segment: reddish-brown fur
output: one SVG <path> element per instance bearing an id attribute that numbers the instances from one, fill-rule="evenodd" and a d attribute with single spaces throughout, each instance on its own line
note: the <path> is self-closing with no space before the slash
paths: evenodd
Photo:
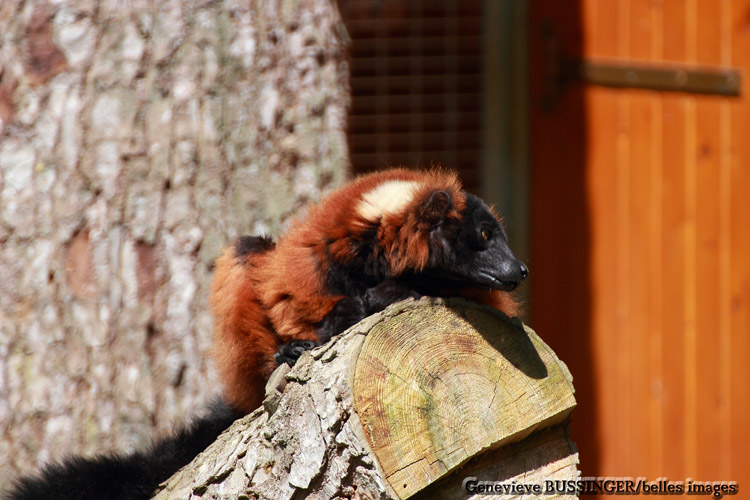
<path id="1" fill-rule="evenodd" d="M 212 292 L 212 302 L 216 325 L 213 355 L 225 385 L 225 393 L 230 402 L 245 411 L 251 411 L 261 403 L 265 382 L 276 366 L 274 357 L 281 345 L 294 340 L 317 340 L 316 327 L 343 297 L 330 295 L 325 288 L 328 255 L 342 263 L 352 258 L 356 240 L 376 223 L 361 216 L 355 210 L 363 195 L 384 182 L 396 180 L 419 182 L 419 186 L 406 209 L 383 217 L 378 230 L 379 250 L 385 254 L 394 276 L 409 271 L 420 271 L 427 265 L 429 256 L 428 238 L 431 224 L 430 215 L 419 211 L 433 191 L 446 191 L 452 199 L 452 207 L 444 217 L 458 219 L 464 207 L 465 195 L 454 173 L 442 171 L 425 172 L 395 169 L 362 177 L 338 189 L 310 208 L 304 217 L 295 221 L 273 250 L 241 257 L 236 256 L 234 247 L 228 247 L 217 261 Z M 517 315 L 517 305 L 508 293 L 475 291 L 466 293 L 467 298 L 498 308 L 510 315 Z"/>

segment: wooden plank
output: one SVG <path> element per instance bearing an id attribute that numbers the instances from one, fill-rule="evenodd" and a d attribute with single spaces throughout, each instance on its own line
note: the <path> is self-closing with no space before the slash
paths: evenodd
<path id="1" fill-rule="evenodd" d="M 649 363 L 649 352 L 653 336 L 660 336 L 658 318 L 651 318 L 651 302 L 652 264 L 650 260 L 651 234 L 651 218 L 655 213 L 655 207 L 651 206 L 652 197 L 651 184 L 653 172 L 658 170 L 658 165 L 652 163 L 653 132 L 652 127 L 653 100 L 661 98 L 655 92 L 632 90 L 627 92 L 628 120 L 626 132 L 628 136 L 628 164 L 622 178 L 627 213 L 628 233 L 626 247 L 627 275 L 622 278 L 628 299 L 627 324 L 627 334 L 630 362 L 626 376 L 630 385 L 630 434 L 629 453 L 630 461 L 621 470 L 624 475 L 635 475 L 654 470 L 649 449 L 654 437 L 650 434 L 651 390 L 652 367 Z M 629 0 L 629 24 L 623 28 L 630 31 L 628 38 L 627 58 L 646 60 L 652 57 L 652 47 L 651 0 Z"/>
<path id="2" fill-rule="evenodd" d="M 750 447 L 750 427 L 747 422 L 750 411 L 750 391 L 748 387 L 748 360 L 750 356 L 750 271 L 750 198 L 750 168 L 750 142 L 748 138 L 748 124 L 750 120 L 750 82 L 746 78 L 743 82 L 742 99 L 732 105 L 730 112 L 731 126 L 729 133 L 733 151 L 729 161 L 731 190 L 730 195 L 730 263 L 729 290 L 730 316 L 729 320 L 731 335 L 730 356 L 731 376 L 730 423 L 732 444 L 730 470 L 726 477 L 747 483 L 750 478 L 750 462 L 746 456 Z M 750 68 L 750 0 L 731 1 L 731 64 Z"/>
<path id="3" fill-rule="evenodd" d="M 697 306 L 696 289 L 696 237 L 695 233 L 696 201 L 696 162 L 695 151 L 697 150 L 695 101 L 690 97 L 686 102 L 686 148 L 684 178 L 685 201 L 685 258 L 683 295 L 685 303 L 685 326 L 684 333 L 685 339 L 683 357 L 685 380 L 685 417 L 685 432 L 683 438 L 685 445 L 685 473 L 694 475 L 697 467 L 696 463 L 697 445 L 696 441 L 697 429 L 697 347 L 696 310 Z M 687 0 L 685 5 L 686 43 L 686 60 L 690 63 L 696 63 L 697 0 Z"/>
<path id="4" fill-rule="evenodd" d="M 664 94 L 652 92 L 651 97 L 651 126 L 652 138 L 650 150 L 650 163 L 652 167 L 649 173 L 649 202 L 651 213 L 648 224 L 649 241 L 648 256 L 650 265 L 649 274 L 649 314 L 652 330 L 648 338 L 647 363 L 650 376 L 647 388 L 650 397 L 648 418 L 650 439 L 647 445 L 650 458 L 649 471 L 663 471 L 664 457 L 664 435 L 665 431 L 663 423 L 664 405 L 663 392 L 664 370 L 663 361 L 664 339 L 664 315 L 663 300 L 664 280 L 663 269 L 661 265 L 663 220 L 663 171 L 664 167 L 663 154 L 663 112 Z M 649 52 L 652 60 L 661 60 L 664 34 L 662 3 L 651 2 L 649 12 L 651 31 Z"/>
<path id="5" fill-rule="evenodd" d="M 738 104 L 736 100 L 723 99 L 719 104 L 720 112 L 719 145 L 721 153 L 719 169 L 719 231 L 720 235 L 719 248 L 719 294 L 718 298 L 719 316 L 719 359 L 717 367 L 719 371 L 719 391 L 720 409 L 717 415 L 717 420 L 719 431 L 719 441 L 716 451 L 718 455 L 718 467 L 721 477 L 729 477 L 732 457 L 732 445 L 730 419 L 732 370 L 731 365 L 731 338 L 732 334 L 730 320 L 731 303 L 730 292 L 731 268 L 731 186 L 731 159 L 732 153 L 731 132 L 732 128 L 731 117 L 731 106 Z M 720 63 L 727 66 L 731 65 L 732 41 L 732 19 L 731 0 L 721 0 L 720 11 L 720 22 L 721 44 Z"/>
<path id="6" fill-rule="evenodd" d="M 721 98 L 695 96 L 696 128 L 696 149 L 688 153 L 695 156 L 695 199 L 692 203 L 695 210 L 695 308 L 695 392 L 695 456 L 689 461 L 695 464 L 695 470 L 688 469 L 686 473 L 708 478 L 721 477 L 718 466 L 720 429 L 717 417 L 719 409 L 719 352 L 717 338 L 717 320 L 720 312 L 719 303 L 719 230 L 721 226 L 719 208 L 719 175 L 722 152 L 720 148 L 719 133 L 721 127 L 720 110 Z M 720 2 L 696 2 L 696 30 L 694 38 L 696 62 L 700 64 L 717 64 L 721 63 Z"/>
<path id="7" fill-rule="evenodd" d="M 600 434 L 597 438 L 608 445 L 602 453 L 600 471 L 614 474 L 617 469 L 618 453 L 608 444 L 618 441 L 621 428 L 627 424 L 627 417 L 621 409 L 622 395 L 617 389 L 617 337 L 604 332 L 614 332 L 618 306 L 612 278 L 616 273 L 616 261 L 611 256 L 617 254 L 617 233 L 620 229 L 613 222 L 616 216 L 616 205 L 611 202 L 616 189 L 616 149 L 617 123 L 612 119 L 617 113 L 617 91 L 599 88 L 587 91 L 587 120 L 598 125 L 589 129 L 588 157 L 591 167 L 588 171 L 588 194 L 590 202 L 591 250 L 591 264 L 592 296 L 597 298 L 592 305 L 591 320 L 592 339 L 594 352 L 593 363 L 595 368 L 594 377 L 599 383 L 597 398 L 598 406 L 596 414 L 598 421 L 602 423 Z"/>
<path id="8" fill-rule="evenodd" d="M 629 133 L 630 117 L 629 94 L 623 91 L 618 95 L 616 117 L 617 132 L 615 153 L 616 177 L 616 190 L 612 198 L 616 208 L 615 221 L 619 229 L 616 235 L 616 270 L 614 288 L 616 294 L 617 312 L 615 318 L 614 334 L 616 339 L 615 352 L 616 380 L 613 381 L 613 389 L 618 391 L 621 399 L 617 402 L 624 419 L 614 447 L 611 451 L 615 454 L 617 467 L 612 471 L 613 475 L 630 469 L 634 459 L 632 451 L 633 429 L 630 420 L 633 415 L 633 383 L 630 377 L 632 357 L 629 322 L 631 307 L 629 289 L 630 262 L 628 256 L 629 241 L 631 232 L 628 206 L 629 190 L 629 172 L 631 147 Z M 618 53 L 623 57 L 629 56 L 630 40 L 630 1 L 617 3 L 618 21 L 619 30 L 613 31 Z"/>
<path id="9" fill-rule="evenodd" d="M 693 94 L 698 93 L 712 95 L 739 96 L 742 74 L 739 69 L 722 67 L 708 66 L 666 65 L 655 58 L 655 63 L 648 59 L 609 60 L 588 58 L 577 69 L 577 78 L 589 85 L 593 85 L 623 88 L 678 92 Z"/>
<path id="10" fill-rule="evenodd" d="M 686 305 L 681 291 L 685 286 L 686 225 L 684 172 L 686 163 L 687 113 L 686 104 L 689 96 L 663 95 L 662 102 L 662 225 L 661 255 L 658 263 L 665 281 L 662 291 L 664 346 L 668 346 L 662 354 L 663 380 L 662 384 L 663 418 L 662 422 L 664 427 L 663 448 L 668 451 L 659 474 L 668 477 L 682 477 L 685 473 L 685 367 L 682 355 L 685 349 Z M 664 2 L 662 18 L 662 41 L 661 58 L 672 61 L 684 61 L 686 53 L 685 9 L 682 2 Z"/>
<path id="11" fill-rule="evenodd" d="M 584 40 L 584 51 L 585 57 L 615 57 L 619 55 L 617 43 L 617 35 L 619 28 L 619 10 L 612 7 L 612 2 L 607 0 L 584 0 L 582 13 L 585 33 Z"/>

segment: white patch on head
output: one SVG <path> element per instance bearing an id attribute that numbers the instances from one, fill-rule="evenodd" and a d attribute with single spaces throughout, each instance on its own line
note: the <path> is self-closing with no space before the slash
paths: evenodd
<path id="1" fill-rule="evenodd" d="M 412 200 L 419 183 L 412 181 L 394 180 L 392 181 L 387 181 L 362 195 L 362 199 L 356 209 L 356 211 L 359 215 L 368 220 L 374 221 L 386 215 L 397 213 L 405 208 Z"/>

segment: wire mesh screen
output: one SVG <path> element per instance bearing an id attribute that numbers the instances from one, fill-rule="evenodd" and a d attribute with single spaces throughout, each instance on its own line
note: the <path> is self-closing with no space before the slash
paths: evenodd
<path id="1" fill-rule="evenodd" d="M 389 166 L 427 166 L 439 164 L 459 169 L 466 188 L 476 190 L 478 182 L 481 140 L 482 63 L 481 16 L 481 0 L 388 0 L 340 0 L 339 5 L 352 41 L 351 68 L 352 105 L 349 124 L 350 151 L 355 172 L 365 172 Z"/>

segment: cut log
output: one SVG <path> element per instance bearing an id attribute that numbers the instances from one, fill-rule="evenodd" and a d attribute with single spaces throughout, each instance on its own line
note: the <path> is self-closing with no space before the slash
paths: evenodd
<path id="1" fill-rule="evenodd" d="M 397 499 L 416 498 L 472 498 L 466 490 L 474 485 L 536 485 L 545 490 L 553 484 L 548 481 L 577 479 L 577 452 L 567 433 L 567 420 L 575 405 L 571 376 L 565 366 L 531 329 L 495 310 L 460 299 L 426 299 L 398 303 L 356 325 L 330 343 L 303 356 L 293 370 L 279 369 L 269 382 L 264 406 L 236 423 L 200 456 L 165 483 L 156 498 L 264 498 L 341 497 Z"/>

